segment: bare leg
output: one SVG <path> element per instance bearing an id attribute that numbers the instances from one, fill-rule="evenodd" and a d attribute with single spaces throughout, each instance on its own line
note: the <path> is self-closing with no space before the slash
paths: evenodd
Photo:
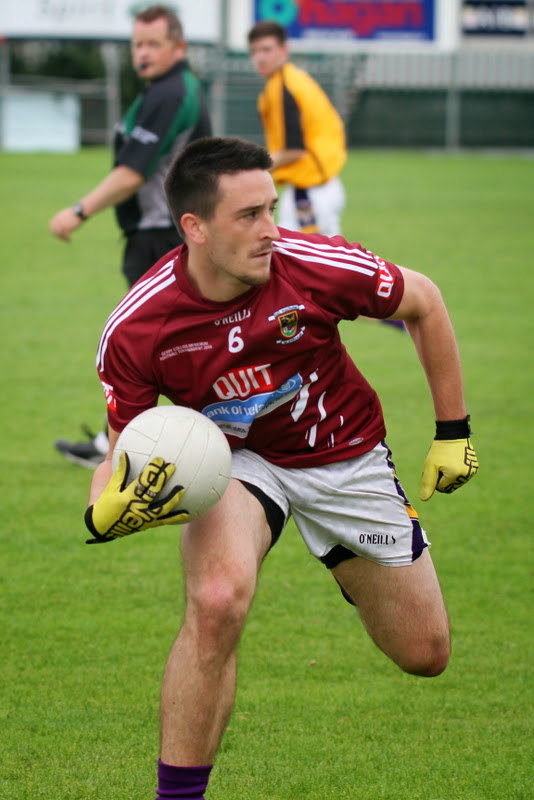
<path id="1" fill-rule="evenodd" d="M 182 551 L 186 588 L 186 606 L 183 625 L 170 653 L 163 680 L 161 707 L 161 758 L 165 763 L 182 766 L 209 765 L 213 761 L 233 706 L 235 691 L 237 647 L 254 594 L 260 565 L 270 545 L 271 536 L 261 504 L 238 481 L 232 480 L 222 500 L 202 518 L 184 527 L 182 535 Z"/>
<path id="2" fill-rule="evenodd" d="M 401 567 L 385 567 L 360 557 L 344 561 L 331 571 L 357 605 L 366 629 L 378 647 L 406 672 L 429 677 L 439 675 L 446 667 L 450 652 L 448 619 L 435 570 L 427 548 L 411 566 Z"/>

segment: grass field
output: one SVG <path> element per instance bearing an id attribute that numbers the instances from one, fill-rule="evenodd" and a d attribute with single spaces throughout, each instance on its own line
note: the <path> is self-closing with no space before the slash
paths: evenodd
<path id="1" fill-rule="evenodd" d="M 242 645 L 237 703 L 210 785 L 208 800 L 533 800 L 532 494 L 534 293 L 534 160 L 518 158 L 412 153 L 352 153 L 344 174 L 348 194 L 345 233 L 386 258 L 429 274 L 441 287 L 455 324 L 464 360 L 468 403 L 481 470 L 475 481 L 452 496 L 437 495 L 420 509 L 451 615 L 454 654 L 447 672 L 430 681 L 404 675 L 377 650 L 364 633 L 356 612 L 343 602 L 327 572 L 308 555 L 291 523 L 267 561 Z M 103 547 L 86 548 L 82 516 L 91 473 L 64 462 L 51 447 L 56 436 L 77 437 L 79 422 L 100 426 L 105 410 L 93 366 L 96 344 L 104 320 L 125 289 L 119 269 L 121 243 L 109 211 L 88 222 L 67 246 L 48 235 L 47 221 L 55 211 L 80 197 L 108 168 L 109 153 L 96 148 L 73 155 L 0 155 L 2 394 L 2 500 L 0 602 L 2 640 L 0 796 L 3 800 L 150 800 L 154 797 L 160 677 L 181 616 L 182 598 L 177 529 L 151 532 Z M 433 412 L 410 338 L 386 326 L 363 321 L 343 325 L 343 336 L 354 358 L 381 394 L 396 462 L 408 496 L 416 499 L 423 460 L 433 434 Z"/>

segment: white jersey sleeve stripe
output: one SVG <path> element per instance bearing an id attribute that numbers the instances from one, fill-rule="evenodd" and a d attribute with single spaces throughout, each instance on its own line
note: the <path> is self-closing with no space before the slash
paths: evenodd
<path id="1" fill-rule="evenodd" d="M 294 241 L 282 240 L 272 244 L 276 251 L 296 258 L 314 263 L 323 263 L 338 268 L 359 271 L 365 274 L 372 275 L 380 268 L 374 258 L 368 253 L 356 248 L 350 249 L 343 247 L 331 247 L 327 245 L 315 246 L 310 243 L 306 246 L 296 245 Z"/>
<path id="2" fill-rule="evenodd" d="M 172 261 L 162 267 L 152 278 L 144 280 L 130 290 L 115 308 L 107 320 L 101 338 L 101 342 L 104 338 L 108 330 L 113 324 L 116 318 L 123 315 L 128 308 L 137 302 L 138 298 L 156 283 L 166 278 L 169 273 L 172 273 Z"/>
<path id="3" fill-rule="evenodd" d="M 354 262 L 355 260 L 375 270 L 377 269 L 377 262 L 372 255 L 357 249 L 348 250 L 344 247 L 342 251 L 338 251 L 331 249 L 318 249 L 314 247 L 292 247 L 284 242 L 274 242 L 273 248 L 288 255 L 305 258 L 309 254 L 322 257 L 327 257 L 333 260 L 343 262 Z"/>
<path id="4" fill-rule="evenodd" d="M 333 245 L 331 241 L 323 243 L 319 242 L 312 242 L 307 239 L 299 239 L 295 237 L 282 237 L 278 240 L 276 240 L 275 245 L 281 242 L 286 244 L 289 246 L 298 246 L 311 247 L 315 249 L 344 250 L 348 252 L 354 248 L 346 248 L 340 245 Z"/>
<path id="5" fill-rule="evenodd" d="M 122 313 L 118 313 L 119 309 L 116 309 L 108 321 L 101 338 L 96 361 L 98 369 L 104 369 L 104 358 L 110 337 L 115 329 L 121 322 L 132 314 L 148 300 L 171 284 L 177 280 L 173 272 L 166 280 L 160 281 L 151 280 L 146 288 L 144 292 L 136 292 L 134 297 L 131 302 L 123 302 L 122 307 Z M 157 275 L 161 277 L 159 271 Z"/>
<path id="6" fill-rule="evenodd" d="M 339 269 L 348 270 L 361 273 L 372 277 L 376 272 L 379 266 L 374 262 L 366 262 L 362 259 L 358 259 L 354 258 L 346 261 L 338 260 L 334 258 L 327 258 L 327 254 L 318 254 L 314 255 L 295 252 L 291 252 L 278 245 L 276 249 L 279 252 L 284 253 L 298 259 L 311 263 L 324 264 Z"/>
<path id="7" fill-rule="evenodd" d="M 281 246 L 291 249 L 312 250 L 326 250 L 332 253 L 341 253 L 352 254 L 357 253 L 363 256 L 371 257 L 369 252 L 356 247 L 346 247 L 339 245 L 334 245 L 330 243 L 322 243 L 312 242 L 305 240 L 282 238 L 273 242 L 273 247 L 277 248 Z"/>
<path id="8" fill-rule="evenodd" d="M 173 267 L 174 261 L 171 261 L 166 264 L 152 277 L 139 282 L 121 301 L 116 307 L 106 322 L 106 326 L 110 324 L 116 316 L 122 314 L 125 308 L 136 302 L 140 295 L 144 293 L 156 283 L 167 278 L 168 275 L 173 273 Z"/>

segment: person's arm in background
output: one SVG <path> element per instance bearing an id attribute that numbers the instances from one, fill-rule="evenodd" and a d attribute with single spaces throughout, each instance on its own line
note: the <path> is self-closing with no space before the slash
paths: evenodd
<path id="1" fill-rule="evenodd" d="M 49 227 L 53 235 L 65 241 L 70 241 L 70 234 L 79 227 L 87 218 L 104 209 L 118 204 L 135 194 L 144 182 L 144 177 L 138 172 L 126 166 L 121 166 L 116 167 L 93 189 L 79 200 L 79 213 L 73 205 L 60 211 L 50 220 Z"/>
<path id="2" fill-rule="evenodd" d="M 290 164 L 296 161 L 305 155 L 306 151 L 302 149 L 285 149 L 274 153 L 270 153 L 273 163 L 271 171 Z"/>

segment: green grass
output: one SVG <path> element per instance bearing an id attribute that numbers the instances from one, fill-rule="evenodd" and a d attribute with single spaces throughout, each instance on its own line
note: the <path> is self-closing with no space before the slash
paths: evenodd
<path id="1" fill-rule="evenodd" d="M 354 610 L 343 602 L 328 572 L 310 558 L 291 523 L 264 566 L 257 596 L 242 643 L 236 709 L 223 743 L 207 797 L 214 800 L 532 800 L 532 492 L 534 292 L 534 161 L 519 158 L 354 152 L 343 174 L 348 192 L 345 232 L 384 257 L 429 274 L 440 286 L 450 308 L 464 359 L 467 399 L 482 471 L 470 485 L 451 496 L 436 496 L 420 509 L 451 615 L 453 658 L 445 674 L 430 681 L 404 675 L 370 643 Z M 93 367 L 96 344 L 105 318 L 125 289 L 119 270 L 121 243 L 110 212 L 89 221 L 67 246 L 48 235 L 47 220 L 57 210 L 80 196 L 108 169 L 109 153 L 95 148 L 75 155 L 0 155 L 2 394 L 3 440 L 0 611 L 2 642 L 0 793 L 2 800 L 146 800 L 154 795 L 158 734 L 158 696 L 163 665 L 183 610 L 177 531 L 159 530 L 104 547 L 86 548 L 82 515 L 91 474 L 62 461 L 51 446 L 56 436 L 76 436 L 81 421 L 100 426 L 105 409 Z M 408 494 L 416 499 L 423 460 L 433 434 L 433 416 L 426 386 L 409 338 L 386 326 L 364 321 L 343 325 L 343 335 L 354 358 L 381 394 L 397 466 Z"/>

